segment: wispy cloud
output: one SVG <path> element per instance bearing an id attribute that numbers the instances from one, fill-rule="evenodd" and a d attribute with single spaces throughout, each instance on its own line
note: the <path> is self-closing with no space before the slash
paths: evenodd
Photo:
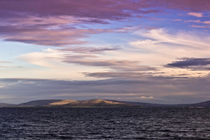
<path id="1" fill-rule="evenodd" d="M 9 2 L 4 0 L 0 2 L 0 21 L 1 19 L 0 28 L 0 37 L 7 41 L 15 41 L 33 44 L 52 46 L 64 46 L 68 45 L 85 43 L 83 39 L 89 35 L 104 32 L 110 31 L 111 30 L 81 28 L 82 25 L 87 24 L 106 24 L 110 21 L 116 21 L 135 16 L 137 14 L 146 14 L 155 11 L 151 10 L 141 10 L 148 7 L 147 5 L 138 1 L 126 0 L 122 2 L 117 2 L 113 0 L 104 1 L 104 0 L 95 1 L 91 0 L 88 0 L 84 2 L 71 0 L 68 1 L 64 0 L 57 1 L 55 0 L 46 1 L 44 2 L 40 0 L 36 1 L 28 0 L 18 1 L 20 2 L 13 1 Z"/>
<path id="2" fill-rule="evenodd" d="M 15 41 L 27 43 L 32 44 L 44 45 L 49 46 L 65 46 L 75 44 L 82 44 L 87 42 L 81 39 L 88 36 L 88 35 L 105 32 L 108 30 L 92 29 L 75 29 L 77 28 L 68 29 L 62 28 L 64 29 L 54 29 L 38 28 L 28 27 L 30 28 L 24 27 L 6 26 L 2 26 L 1 25 L 0 30 L 3 34 L 0 35 L 4 40 L 9 41 Z"/>
<path id="3" fill-rule="evenodd" d="M 95 24 L 106 24 L 111 22 L 109 21 L 118 21 L 132 17 L 139 17 L 143 16 L 147 14 L 161 12 L 161 10 L 156 10 L 161 7 L 166 8 L 178 9 L 191 11 L 187 13 L 194 16 L 201 17 L 202 15 L 201 11 L 205 10 L 209 10 L 209 4 L 208 0 L 202 0 L 202 2 L 195 0 L 176 0 L 172 1 L 164 0 L 158 0 L 158 2 L 153 0 L 149 1 L 143 0 L 136 1 L 130 0 L 119 1 L 111 0 L 98 0 L 97 2 L 92 0 L 88 0 L 84 2 L 80 1 L 68 0 L 70 1 L 62 0 L 48 0 L 44 2 L 40 0 L 34 1 L 30 0 L 14 1 L 14 0 L 9 2 L 5 0 L 0 2 L 0 21 L 1 19 L 0 28 L 0 37 L 5 40 L 10 41 L 15 41 L 34 44 L 53 46 L 62 46 L 74 44 L 80 44 L 86 42 L 82 39 L 92 34 L 98 34 L 96 33 L 106 32 L 106 30 L 94 29 L 87 29 L 81 28 L 82 25 L 94 23 Z"/>
<path id="4" fill-rule="evenodd" d="M 188 15 L 198 17 L 199 18 L 203 17 L 203 13 L 195 12 L 189 12 Z"/>
<path id="5" fill-rule="evenodd" d="M 103 20 L 106 19 L 113 20 L 125 18 L 129 16 L 132 16 L 132 11 L 135 12 L 141 12 L 141 8 L 146 8 L 149 6 L 146 4 L 142 3 L 139 1 L 126 0 L 118 2 L 117 2 L 113 0 L 97 0 L 99 1 L 89 0 L 85 1 L 85 4 L 83 1 L 79 1 L 69 0 L 68 1 L 62 0 L 59 1 L 55 0 L 48 0 L 44 2 L 41 0 L 34 1 L 30 0 L 24 0 L 20 2 L 14 1 L 9 2 L 5 0 L 4 0 L 0 3 L 1 7 L 0 8 L 3 12 L 5 16 L 4 17 L 24 16 L 27 16 L 36 15 L 39 17 L 61 16 L 68 16 L 91 18 L 99 19 Z M 149 11 L 142 11 L 143 13 L 147 13 Z M 7 14 L 7 11 L 11 11 L 9 12 Z"/>
<path id="6" fill-rule="evenodd" d="M 91 54 L 97 53 L 95 54 L 102 53 L 110 51 L 116 51 L 120 49 L 121 48 L 115 47 L 72 47 L 70 48 L 69 46 L 68 48 L 60 49 L 60 50 L 68 52 L 71 52 L 83 54 L 89 54 L 93 53 Z"/>
<path id="7" fill-rule="evenodd" d="M 197 77 L 204 76 L 208 75 L 209 71 L 205 70 L 200 71 L 196 71 L 191 69 L 178 69 L 174 67 L 163 67 L 166 65 L 171 63 L 178 58 L 199 58 L 206 57 L 206 58 L 210 55 L 208 50 L 210 50 L 209 45 L 210 41 L 208 37 L 204 36 L 197 35 L 194 33 L 182 32 L 168 33 L 168 31 L 164 29 L 152 29 L 147 31 L 141 30 L 134 31 L 134 35 L 138 35 L 141 39 L 130 42 L 129 48 L 110 47 L 97 46 L 99 47 L 70 47 L 59 49 L 48 49 L 41 52 L 35 52 L 26 54 L 20 57 L 31 64 L 47 68 L 48 69 L 61 70 L 56 72 L 58 76 L 56 77 L 62 77 L 58 75 L 63 75 L 64 71 L 69 71 L 66 69 L 72 69 L 74 66 L 74 71 L 73 73 L 77 72 L 80 78 L 114 78 L 118 77 L 137 78 L 141 78 L 141 76 L 149 76 L 147 75 L 157 76 L 188 77 Z M 205 47 L 205 50 L 201 49 Z M 50 75 L 49 71 L 47 75 Z M 53 78 L 55 75 L 53 73 Z"/>
<path id="8" fill-rule="evenodd" d="M 137 48 L 141 51 L 142 50 L 149 53 L 147 53 L 141 54 L 143 59 L 149 64 L 151 64 L 154 66 L 162 66 L 166 64 L 170 63 L 178 58 L 193 58 L 191 57 L 199 58 L 208 57 L 210 48 L 209 46 L 210 38 L 204 34 L 201 39 L 201 36 L 194 33 L 184 32 L 168 33 L 166 30 L 162 29 L 152 29 L 152 30 L 144 32 L 145 31 L 136 31 L 136 34 L 140 36 L 146 38 L 144 39 L 137 40 L 129 43 L 131 44 L 131 45 Z M 164 68 L 159 68 L 159 72 L 161 71 L 163 73 L 160 75 L 176 75 L 180 75 L 184 74 L 190 76 L 204 76 L 208 75 L 208 71 L 197 72 L 197 75 L 195 72 L 184 70 L 185 71 L 180 70 Z"/>
<path id="9" fill-rule="evenodd" d="M 84 81 L 67 81 L 59 80 L 25 79 L 0 79 L 1 83 L 7 83 L 11 84 L 9 88 L 0 88 L 0 92 L 3 93 L 2 96 L 17 97 L 12 99 L 2 98 L 1 101 L 20 102 L 27 100 L 41 99 L 58 98 L 65 99 L 69 98 L 74 99 L 78 99 L 103 98 L 115 99 L 128 100 L 149 102 L 168 103 L 186 103 L 202 101 L 209 97 L 209 85 L 210 83 L 209 78 L 181 78 L 159 77 L 148 77 L 144 79 L 133 80 L 119 79 L 106 80 Z M 182 98 L 182 100 L 179 99 Z"/>

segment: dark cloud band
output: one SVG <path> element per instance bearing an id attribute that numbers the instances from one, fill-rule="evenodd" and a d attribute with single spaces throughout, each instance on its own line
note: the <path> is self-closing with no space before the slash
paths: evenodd
<path id="1" fill-rule="evenodd" d="M 183 58 L 183 59 L 167 64 L 166 67 L 182 68 L 187 68 L 195 70 L 197 69 L 200 70 L 206 70 L 210 69 L 210 58 Z"/>

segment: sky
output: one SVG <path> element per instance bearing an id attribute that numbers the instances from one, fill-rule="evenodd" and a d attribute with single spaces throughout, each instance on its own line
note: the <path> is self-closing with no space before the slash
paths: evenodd
<path id="1" fill-rule="evenodd" d="M 210 100 L 210 0 L 93 0 L 0 0 L 0 102 L 9 103 L 20 103 L 32 100 L 45 99 L 75 99 L 79 100 L 90 99 L 106 99 L 168 104 L 193 103 Z"/>

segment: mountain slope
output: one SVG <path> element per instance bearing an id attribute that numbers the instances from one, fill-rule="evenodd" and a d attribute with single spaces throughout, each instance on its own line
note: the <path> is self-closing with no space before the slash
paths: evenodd
<path id="1" fill-rule="evenodd" d="M 210 108 L 210 101 L 193 104 L 169 104 L 171 105 L 163 104 L 154 104 L 150 103 L 132 102 L 123 101 L 109 100 L 96 99 L 88 100 L 72 100 L 68 99 L 70 100 L 37 100 L 24 103 L 17 105 L 16 107 L 56 107 L 138 107 L 145 108 L 164 107 L 176 107 L 181 108 Z M 6 107 L 9 105 L 5 104 L 0 104 L 0 107 Z"/>
<path id="2" fill-rule="evenodd" d="M 79 106 L 77 107 L 81 106 L 79 107 L 86 106 L 90 106 L 88 107 L 93 106 L 127 106 L 131 104 L 128 104 L 118 101 L 105 100 L 99 99 L 93 99 L 91 100 L 78 100 L 80 101 L 74 100 L 66 100 L 55 102 L 48 105 L 53 106 Z"/>
<path id="3" fill-rule="evenodd" d="M 61 100 L 59 101 L 50 103 L 49 105 L 52 106 L 61 106 L 69 104 L 76 104 L 80 101 L 74 100 Z"/>
<path id="4" fill-rule="evenodd" d="M 38 107 L 36 106 L 43 107 L 92 107 L 113 106 L 134 106 L 134 104 L 127 103 L 125 102 L 110 100 L 94 99 L 90 100 L 37 100 L 24 103 L 18 105 L 17 107 Z"/>
<path id="5" fill-rule="evenodd" d="M 37 106 L 47 106 L 51 103 L 60 101 L 62 100 L 36 100 L 32 101 L 20 104 L 18 106 L 24 107 Z"/>

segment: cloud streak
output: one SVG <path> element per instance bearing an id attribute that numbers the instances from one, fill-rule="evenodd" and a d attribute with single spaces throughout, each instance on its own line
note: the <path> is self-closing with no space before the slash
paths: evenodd
<path id="1" fill-rule="evenodd" d="M 0 27 L 0 32 L 4 33 L 0 35 L 4 40 L 9 41 L 14 41 L 27 43 L 32 44 L 42 45 L 47 46 L 65 46 L 79 44 L 83 44 L 87 42 L 83 40 L 81 39 L 84 38 L 88 36 L 89 35 L 99 33 L 106 32 L 106 30 L 94 29 L 52 29 L 54 30 L 44 29 L 38 28 L 38 29 L 22 27 L 20 28 L 12 27 L 6 26 L 8 27 L 2 26 L 4 27 Z"/>
<path id="2" fill-rule="evenodd" d="M 184 58 L 178 61 L 173 62 L 166 65 L 167 67 L 182 68 L 186 68 L 194 70 L 210 70 L 210 58 Z"/>
<path id="3" fill-rule="evenodd" d="M 189 11 L 188 15 L 193 16 L 200 18 L 204 16 L 203 15 L 202 13 L 190 12 Z"/>
<path id="4" fill-rule="evenodd" d="M 5 40 L 10 41 L 15 41 L 33 44 L 52 46 L 64 46 L 68 45 L 86 43 L 82 39 L 87 37 L 92 34 L 97 34 L 103 32 L 107 32 L 106 30 L 92 29 L 82 29 L 80 26 L 87 24 L 107 24 L 113 21 L 118 21 L 132 17 L 141 17 L 148 14 L 153 13 L 161 12 L 161 10 L 156 10 L 161 7 L 166 9 L 168 8 L 185 10 L 190 11 L 189 14 L 199 17 L 201 16 L 200 12 L 192 12 L 197 11 L 209 10 L 210 8 L 208 0 L 196 1 L 198 0 L 173 0 L 175 1 L 161 0 L 156 1 L 152 0 L 151 1 L 141 0 L 125 0 L 121 1 L 109 0 L 86 0 L 85 2 L 81 0 L 77 1 L 73 0 L 58 0 L 48 0 L 44 2 L 41 0 L 31 1 L 33 0 L 24 0 L 18 1 L 12 0 L 8 2 L 7 0 L 2 0 L 0 3 L 0 21 L 1 19 L 0 28 L 0 37 Z"/>
<path id="5" fill-rule="evenodd" d="M 69 99 L 67 98 L 76 99 L 87 99 L 94 98 L 115 99 L 126 100 L 162 103 L 189 103 L 203 101 L 209 98 L 209 86 L 210 82 L 209 77 L 203 78 L 186 78 L 146 77 L 148 78 L 134 80 L 122 79 L 97 80 L 93 81 L 73 81 L 53 80 L 31 79 L 1 79 L 0 81 L 4 86 L 0 88 L 0 92 L 3 93 L 2 96 L 12 97 L 14 98 L 4 98 L 0 99 L 0 101 L 15 102 L 22 102 L 27 100 L 42 99 L 59 99 Z M 182 98 L 182 100 L 179 99 Z"/>
<path id="6" fill-rule="evenodd" d="M 75 44 L 80 44 L 87 43 L 83 39 L 87 37 L 92 34 L 102 33 L 111 31 L 112 30 L 92 29 L 86 29 L 79 27 L 85 24 L 107 24 L 109 21 L 116 20 L 116 21 L 131 17 L 138 13 L 139 14 L 146 14 L 155 11 L 151 10 L 141 10 L 148 7 L 147 4 L 141 3 L 139 1 L 125 0 L 122 2 L 118 2 L 111 0 L 100 0 L 96 1 L 92 0 L 83 1 L 65 0 L 48 0 L 44 2 L 40 0 L 34 1 L 30 0 L 26 0 L 18 1 L 13 0 L 9 2 L 5 0 L 0 2 L 0 21 L 1 19 L 0 28 L 0 37 L 5 40 L 8 41 L 24 42 L 25 43 L 42 45 L 51 46 L 65 46 Z"/>
<path id="7" fill-rule="evenodd" d="M 13 0 L 9 2 L 5 0 L 4 0 L 0 2 L 0 8 L 6 15 L 6 12 L 9 11 L 7 16 L 5 15 L 4 17 L 12 16 L 11 14 L 15 14 L 13 16 L 18 16 L 16 15 L 22 16 L 35 15 L 39 17 L 61 16 L 68 16 L 91 18 L 100 19 L 104 20 L 105 19 L 113 20 L 125 18 L 131 16 L 132 16 L 132 11 L 135 12 L 141 12 L 140 8 L 148 8 L 147 4 L 141 3 L 140 1 L 126 0 L 118 2 L 117 2 L 113 0 L 97 0 L 99 1 L 89 0 L 85 1 L 79 0 L 80 1 L 68 0 L 69 1 L 63 0 L 58 1 L 56 0 L 48 0 L 44 2 L 41 0 L 34 1 L 30 0 L 22 0 L 21 2 Z M 143 11 L 143 13 L 147 13 L 147 11 Z"/>

